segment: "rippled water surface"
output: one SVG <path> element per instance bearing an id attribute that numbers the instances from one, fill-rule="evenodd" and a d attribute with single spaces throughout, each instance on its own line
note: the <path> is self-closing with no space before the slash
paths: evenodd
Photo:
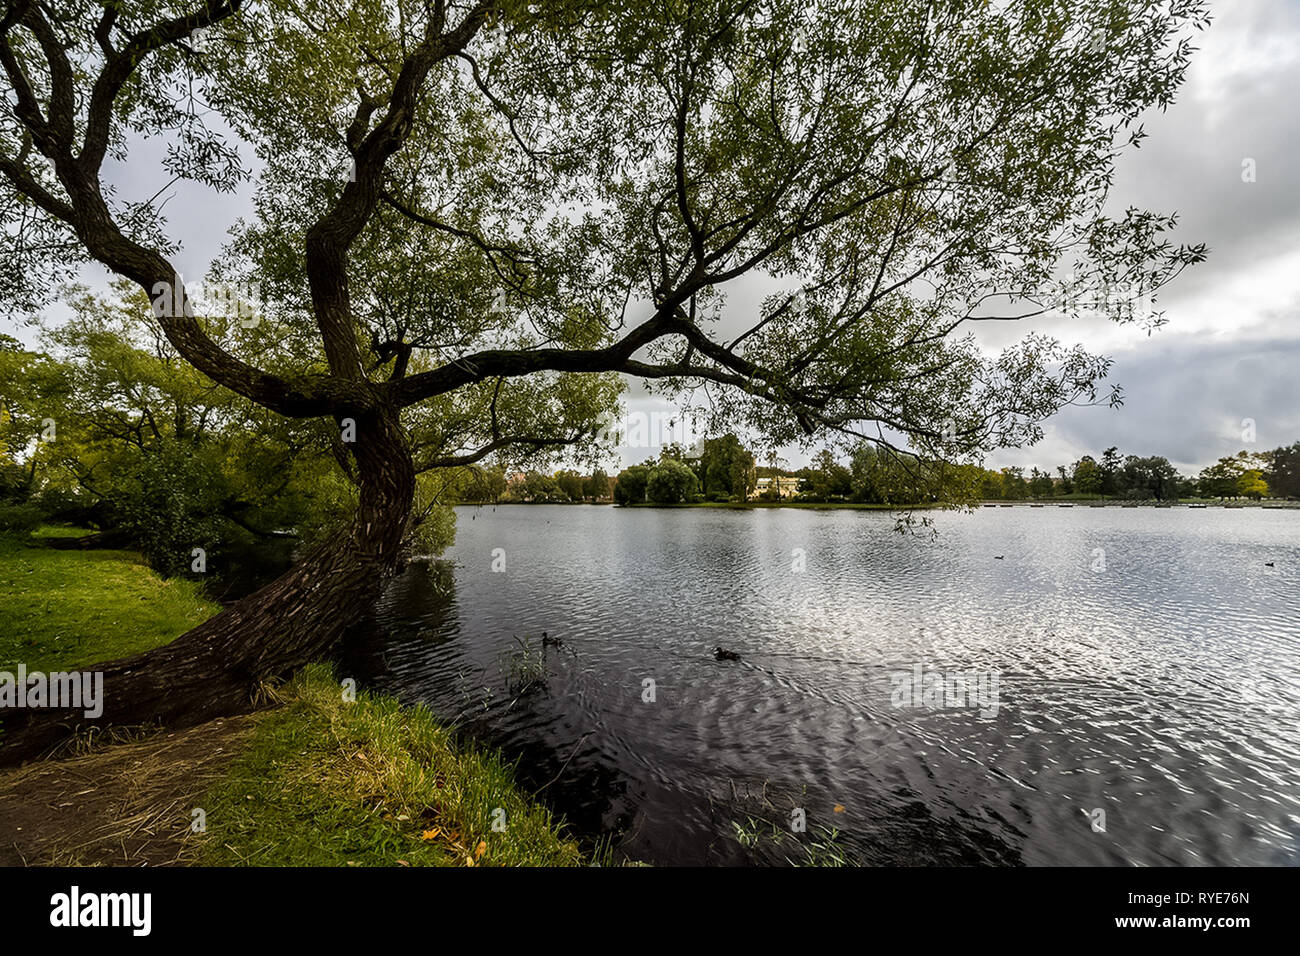
<path id="1" fill-rule="evenodd" d="M 585 835 L 609 834 L 629 856 L 661 864 L 804 861 L 809 847 L 865 864 L 1300 864 L 1300 510 L 1007 507 L 936 515 L 938 538 L 899 536 L 889 514 L 859 511 L 644 509 L 580 506 L 458 508 L 458 540 L 443 564 L 414 565 L 394 582 L 376 610 L 361 664 L 376 688 L 430 704 L 436 713 L 521 761 L 520 777 Z M 996 714 L 954 698 L 952 707 L 896 707 L 897 673 L 997 675 Z M 789 836 L 793 809 L 806 812 L 808 833 Z M 717 644 L 740 653 L 739 662 L 714 660 Z M 505 571 L 493 572 L 494 549 L 504 549 Z M 564 644 L 540 651 L 542 631 Z M 531 669 L 517 640 L 531 639 Z M 643 701 L 647 678 L 654 681 L 654 703 Z"/>

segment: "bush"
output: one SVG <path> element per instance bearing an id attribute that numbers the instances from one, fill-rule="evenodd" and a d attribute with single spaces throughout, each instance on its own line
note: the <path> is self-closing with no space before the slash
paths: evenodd
<path id="1" fill-rule="evenodd" d="M 454 543 L 456 528 L 456 513 L 449 505 L 440 504 L 431 506 L 420 522 L 410 531 L 408 542 L 414 552 L 424 555 L 440 555 Z"/>
<path id="2" fill-rule="evenodd" d="M 638 503 L 645 501 L 647 485 L 651 469 L 645 465 L 636 465 L 621 471 L 617 478 L 613 494 L 615 502 L 622 505 Z"/>
<path id="3" fill-rule="evenodd" d="M 662 462 L 651 471 L 646 489 L 647 496 L 651 502 L 668 504 L 690 501 L 699 489 L 698 478 L 690 467 L 681 462 L 670 459 Z"/>
<path id="4" fill-rule="evenodd" d="M 192 550 L 197 547 L 211 555 L 223 541 L 224 522 L 217 511 L 224 492 L 217 469 L 194 454 L 192 449 L 168 442 L 150 448 L 136 464 L 113 499 L 113 510 L 120 527 L 130 535 L 154 569 L 167 577 L 191 570 Z"/>
<path id="5" fill-rule="evenodd" d="M 12 535 L 20 537 L 27 537 L 43 522 L 45 515 L 39 507 L 29 502 L 17 503 L 0 501 L 0 534 Z"/>
<path id="6" fill-rule="evenodd" d="M 31 474 L 28 469 L 16 464 L 6 463 L 0 465 L 0 501 L 22 501 L 29 497 L 31 489 Z"/>
<path id="7" fill-rule="evenodd" d="M 47 520 L 59 522 L 68 521 L 83 525 L 89 522 L 102 505 L 89 494 L 80 494 L 63 488 L 46 488 L 31 498 L 47 516 Z"/>

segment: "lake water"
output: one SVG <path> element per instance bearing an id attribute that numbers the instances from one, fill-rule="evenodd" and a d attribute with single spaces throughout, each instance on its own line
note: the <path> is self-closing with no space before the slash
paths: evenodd
<path id="1" fill-rule="evenodd" d="M 889 513 L 809 510 L 630 509 L 590 506 L 458 508 L 458 539 L 441 564 L 411 566 L 382 597 L 355 665 L 373 687 L 428 706 L 468 734 L 520 759 L 520 778 L 585 836 L 606 834 L 626 855 L 658 864 L 777 863 L 836 857 L 863 864 L 1300 864 L 1300 511 L 1244 509 L 1001 508 L 934 515 L 938 537 L 899 535 Z M 741 655 L 739 662 L 714 659 L 718 644 Z M 924 694 L 941 674 L 948 693 Z M 904 680 L 919 671 L 921 683 L 911 695 Z M 531 639 L 531 668 L 517 640 Z M 563 644 L 540 649 L 542 631 Z"/>

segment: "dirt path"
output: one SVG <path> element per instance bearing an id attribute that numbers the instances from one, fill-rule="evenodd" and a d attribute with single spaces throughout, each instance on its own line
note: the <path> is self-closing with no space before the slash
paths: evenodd
<path id="1" fill-rule="evenodd" d="M 194 810 L 251 732 L 256 715 L 215 720 L 183 731 L 163 733 L 130 743 L 113 745 L 83 756 L 36 762 L 0 773 L 0 865 L 171 865 L 185 862 Z"/>

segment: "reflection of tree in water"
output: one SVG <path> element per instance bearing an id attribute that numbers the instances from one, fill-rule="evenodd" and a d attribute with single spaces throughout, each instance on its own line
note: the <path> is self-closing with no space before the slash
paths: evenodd
<path id="1" fill-rule="evenodd" d="M 389 660 L 416 659 L 431 641 L 440 644 L 453 642 L 459 632 L 453 562 L 444 560 L 411 561 L 389 583 L 371 611 L 349 631 L 340 660 L 340 666 L 377 690 L 408 699 L 397 689 Z"/>
<path id="2" fill-rule="evenodd" d="M 580 737 L 576 744 L 560 745 L 534 737 L 504 741 L 495 739 L 488 719 L 483 727 L 466 725 L 463 732 L 478 742 L 499 748 L 505 760 L 515 763 L 515 776 L 522 789 L 550 808 L 562 818 L 586 850 L 602 839 L 613 839 L 618 850 L 618 837 L 633 825 L 634 808 L 628 801 L 628 780 L 620 770 L 604 761 L 591 737 Z"/>

